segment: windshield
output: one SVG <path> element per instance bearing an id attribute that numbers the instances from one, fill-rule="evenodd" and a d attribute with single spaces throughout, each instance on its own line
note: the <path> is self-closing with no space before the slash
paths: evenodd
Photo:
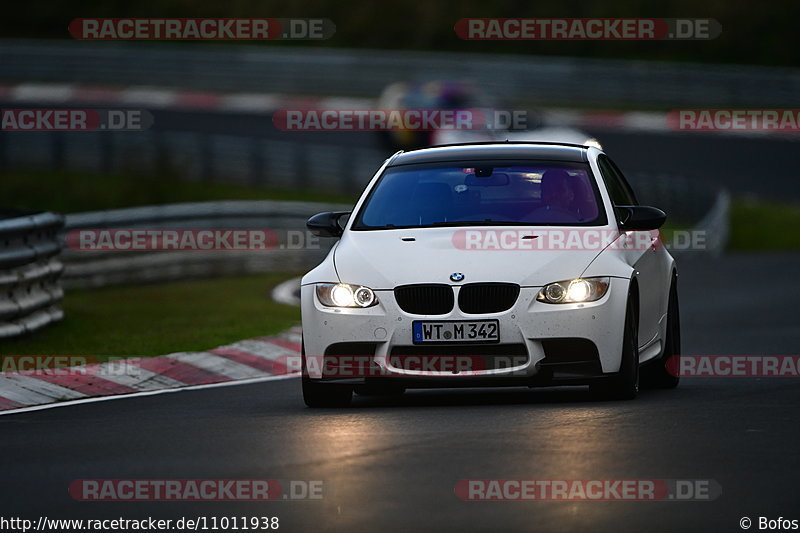
<path id="1" fill-rule="evenodd" d="M 493 162 L 471 161 L 467 162 L 407 165 L 388 168 L 373 188 L 355 220 L 352 229 L 357 230 L 445 226 L 500 225 L 604 225 L 606 221 L 597 188 L 588 164 L 546 161 Z"/>

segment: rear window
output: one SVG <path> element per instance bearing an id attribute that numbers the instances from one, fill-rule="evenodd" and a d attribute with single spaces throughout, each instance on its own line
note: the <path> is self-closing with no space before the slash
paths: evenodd
<path id="1" fill-rule="evenodd" d="M 549 161 L 470 161 L 398 166 L 387 168 L 373 188 L 357 216 L 351 229 L 360 230 L 420 227 L 490 225 L 604 225 L 606 220 L 595 181 L 587 164 Z"/>

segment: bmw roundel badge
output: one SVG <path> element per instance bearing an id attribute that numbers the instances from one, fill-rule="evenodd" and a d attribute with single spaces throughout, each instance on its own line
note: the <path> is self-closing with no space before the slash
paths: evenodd
<path id="1" fill-rule="evenodd" d="M 462 281 L 465 277 L 463 273 L 457 272 L 454 273 L 450 275 L 450 280 L 454 282 L 458 282 Z"/>

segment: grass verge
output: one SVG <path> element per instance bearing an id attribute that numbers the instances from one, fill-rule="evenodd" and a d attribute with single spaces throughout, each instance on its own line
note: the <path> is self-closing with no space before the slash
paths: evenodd
<path id="1" fill-rule="evenodd" d="M 735 250 L 764 251 L 769 250 L 800 250 L 800 206 L 752 199 L 733 199 L 730 216 L 731 229 L 728 249 Z"/>
<path id="2" fill-rule="evenodd" d="M 118 356 L 154 356 L 180 351 L 200 351 L 248 338 L 278 333 L 299 322 L 300 308 L 277 303 L 268 296 L 273 286 L 294 275 L 286 273 L 256 275 L 228 278 L 185 281 L 161 284 L 69 291 L 64 300 L 65 319 L 61 322 L 47 327 L 32 335 L 0 343 L 3 355 L 89 355 L 101 360 Z"/>

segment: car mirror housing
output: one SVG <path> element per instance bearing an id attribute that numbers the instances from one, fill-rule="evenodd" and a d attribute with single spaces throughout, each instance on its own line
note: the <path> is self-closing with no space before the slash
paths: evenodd
<path id="1" fill-rule="evenodd" d="M 343 233 L 343 229 L 339 223 L 340 218 L 351 213 L 348 211 L 337 211 L 335 212 L 325 212 L 317 214 L 308 219 L 306 226 L 309 231 L 313 234 L 320 237 L 340 237 Z"/>
<path id="2" fill-rule="evenodd" d="M 661 210 L 653 206 L 616 206 L 615 210 L 619 224 L 620 230 L 624 231 L 639 230 L 655 230 L 661 227 L 664 223 L 666 219 L 666 214 Z"/>

